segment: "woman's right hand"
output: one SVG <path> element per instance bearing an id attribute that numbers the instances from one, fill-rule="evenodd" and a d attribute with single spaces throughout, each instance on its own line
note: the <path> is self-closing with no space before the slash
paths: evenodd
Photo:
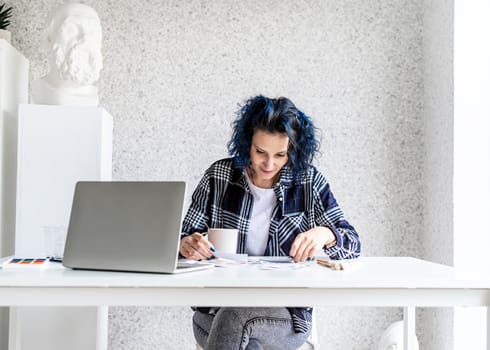
<path id="1" fill-rule="evenodd" d="M 179 251 L 181 255 L 188 259 L 193 260 L 205 260 L 214 257 L 213 252 L 212 254 L 213 247 L 206 237 L 205 237 L 200 233 L 196 232 L 192 234 L 181 239 L 180 244 Z"/>

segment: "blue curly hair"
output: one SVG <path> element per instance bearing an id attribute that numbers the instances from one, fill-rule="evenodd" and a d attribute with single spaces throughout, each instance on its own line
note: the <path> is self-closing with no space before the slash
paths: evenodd
<path id="1" fill-rule="evenodd" d="M 248 99 L 242 107 L 238 110 L 236 118 L 232 125 L 233 129 L 232 137 L 228 144 L 228 150 L 230 155 L 235 157 L 238 166 L 244 168 L 250 166 L 250 151 L 253 135 L 256 130 L 266 131 L 272 133 L 278 133 L 287 134 L 289 139 L 288 158 L 287 166 L 291 169 L 296 178 L 306 171 L 312 162 L 319 149 L 319 143 L 315 136 L 315 128 L 310 118 L 297 108 L 292 101 L 284 97 L 273 99 L 260 95 Z"/>

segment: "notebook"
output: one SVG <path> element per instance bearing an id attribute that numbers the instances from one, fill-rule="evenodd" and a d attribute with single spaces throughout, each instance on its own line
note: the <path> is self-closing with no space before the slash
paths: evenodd
<path id="1" fill-rule="evenodd" d="M 190 264 L 178 264 L 178 252 L 185 194 L 185 182 L 95 182 L 83 181 L 76 184 L 64 252 L 63 265 L 70 268 L 79 269 L 163 273 L 174 273 L 187 272 L 209 268 L 214 265 Z"/>

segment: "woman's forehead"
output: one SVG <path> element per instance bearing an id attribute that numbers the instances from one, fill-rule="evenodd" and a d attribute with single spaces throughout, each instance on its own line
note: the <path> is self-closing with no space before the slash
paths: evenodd
<path id="1" fill-rule="evenodd" d="M 289 141 L 287 134 L 283 133 L 273 133 L 266 131 L 260 130 L 256 130 L 253 135 L 252 139 L 252 143 L 256 146 L 265 147 L 283 148 L 287 148 Z"/>

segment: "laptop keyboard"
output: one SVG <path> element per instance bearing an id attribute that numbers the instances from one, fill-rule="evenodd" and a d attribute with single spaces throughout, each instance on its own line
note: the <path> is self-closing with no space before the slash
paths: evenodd
<path id="1" fill-rule="evenodd" d="M 180 269 L 189 268 L 199 266 L 201 265 L 185 262 L 178 262 L 177 264 L 177 268 Z"/>

